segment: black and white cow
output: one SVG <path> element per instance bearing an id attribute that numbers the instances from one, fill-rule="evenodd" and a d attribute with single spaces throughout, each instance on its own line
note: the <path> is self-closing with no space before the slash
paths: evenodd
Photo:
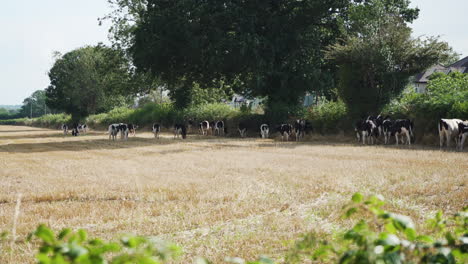
<path id="1" fill-rule="evenodd" d="M 262 124 L 260 127 L 261 137 L 264 139 L 269 137 L 269 125 L 267 124 Z"/>
<path id="2" fill-rule="evenodd" d="M 220 136 L 224 136 L 225 130 L 225 128 L 224 121 L 217 121 L 214 125 L 214 134 Z"/>
<path id="3" fill-rule="evenodd" d="M 77 128 L 79 133 L 81 133 L 86 134 L 86 133 L 88 129 L 87 125 L 85 124 L 78 124 L 78 127 Z"/>
<path id="4" fill-rule="evenodd" d="M 241 137 L 242 138 L 246 137 L 247 133 L 247 124 L 243 122 L 240 122 L 238 125 L 238 130 Z"/>
<path id="5" fill-rule="evenodd" d="M 108 129 L 109 137 L 109 141 L 112 137 L 112 140 L 115 140 L 119 132 L 119 126 L 121 125 L 117 124 L 113 124 L 109 125 Z"/>
<path id="6" fill-rule="evenodd" d="M 411 141 L 414 136 L 413 131 L 414 133 L 414 125 L 412 121 L 408 119 L 398 119 L 394 122 L 392 130 L 392 134 L 395 135 L 396 145 L 400 144 L 399 143 L 399 136 L 401 136 L 401 140 L 402 144 L 405 144 L 404 140 L 403 140 L 405 135 L 406 137 L 406 143 L 407 145 L 411 145 Z"/>
<path id="7" fill-rule="evenodd" d="M 118 126 L 118 131 L 119 131 L 121 135 L 121 139 L 124 140 L 128 140 L 129 130 L 128 125 L 124 123 L 120 123 Z"/>
<path id="8" fill-rule="evenodd" d="M 159 138 L 160 133 L 161 129 L 161 128 L 160 124 L 156 123 L 154 123 L 152 127 L 152 131 L 155 137 L 155 138 Z"/>
<path id="9" fill-rule="evenodd" d="M 303 138 L 306 132 L 306 121 L 304 120 L 299 120 L 299 119 L 295 121 L 294 128 L 295 133 L 296 137 L 296 141 L 298 141 Z"/>
<path id="10" fill-rule="evenodd" d="M 175 124 L 174 127 L 174 139 L 177 138 L 179 138 L 180 134 L 182 137 L 182 139 L 185 139 L 187 134 L 187 129 L 185 124 Z"/>
<path id="11" fill-rule="evenodd" d="M 458 124 L 459 131 L 458 129 L 459 141 L 459 149 L 462 150 L 463 150 L 464 143 L 466 139 L 468 136 L 468 121 L 464 121 Z"/>
<path id="12" fill-rule="evenodd" d="M 368 116 L 367 120 L 369 120 L 373 121 L 373 122 L 377 128 L 377 132 L 379 132 L 374 136 L 378 137 L 382 134 L 383 130 L 382 124 L 383 126 L 383 122 L 386 118 L 390 118 L 388 116 L 384 118 L 383 116 L 379 114 L 380 115 L 374 116 Z"/>
<path id="13" fill-rule="evenodd" d="M 216 121 L 213 121 L 209 122 L 210 128 L 209 130 L 212 136 L 213 134 L 214 136 L 215 128 Z"/>
<path id="14" fill-rule="evenodd" d="M 452 138 L 455 138 L 456 146 L 458 145 L 458 139 L 459 129 L 458 124 L 463 122 L 462 120 L 458 119 L 440 119 L 439 122 L 438 127 L 440 142 L 440 148 L 442 148 L 444 143 L 444 139 L 446 139 L 446 146 L 449 147 L 450 145 L 450 141 L 452 141 Z"/>
<path id="15" fill-rule="evenodd" d="M 199 124 L 200 133 L 203 135 L 208 135 L 208 132 L 210 128 L 210 122 L 209 122 L 205 120 L 200 123 Z"/>
<path id="16" fill-rule="evenodd" d="M 374 144 L 374 141 L 377 137 L 379 133 L 377 127 L 373 121 L 369 119 L 365 119 L 367 120 L 360 120 L 355 123 L 355 129 L 356 135 L 358 142 L 361 141 L 363 145 L 367 143 L 368 144 Z"/>
<path id="17" fill-rule="evenodd" d="M 79 129 L 79 125 L 77 124 L 73 124 L 72 132 L 72 136 L 78 136 L 80 132 Z"/>
<path id="18" fill-rule="evenodd" d="M 138 127 L 137 125 L 133 124 L 129 124 L 127 125 L 128 127 L 129 133 L 133 135 L 134 137 L 136 134 L 136 130 Z"/>
<path id="19" fill-rule="evenodd" d="M 293 130 L 292 125 L 288 124 L 282 124 L 277 127 L 278 132 L 281 134 L 282 140 L 283 142 L 286 138 L 286 141 L 288 141 L 290 136 L 291 136 L 292 130 Z"/>
<path id="20" fill-rule="evenodd" d="M 67 124 L 63 124 L 61 128 L 63 130 L 63 134 L 66 136 L 68 133 L 68 125 Z"/>
<path id="21" fill-rule="evenodd" d="M 383 120 L 382 125 L 382 133 L 384 137 L 384 144 L 388 144 L 390 143 L 390 139 L 392 135 L 393 123 L 393 122 L 388 116 Z"/>

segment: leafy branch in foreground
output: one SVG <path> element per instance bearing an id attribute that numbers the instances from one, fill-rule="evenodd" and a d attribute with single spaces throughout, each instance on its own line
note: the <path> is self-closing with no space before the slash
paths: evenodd
<path id="1" fill-rule="evenodd" d="M 28 241 L 36 237 L 40 242 L 39 253 L 35 256 L 39 264 L 73 264 L 77 263 L 84 264 L 102 264 L 106 263 L 117 264 L 137 263 L 148 264 L 156 264 L 163 263 L 181 254 L 180 248 L 175 245 L 164 242 L 154 238 L 149 238 L 137 236 L 125 236 L 121 238 L 119 242 L 107 242 L 100 239 L 87 239 L 87 233 L 83 230 L 79 230 L 75 233 L 70 229 L 64 229 L 56 235 L 53 231 L 42 224 L 29 236 Z"/>
<path id="2" fill-rule="evenodd" d="M 299 263 L 306 259 L 322 262 L 355 263 L 468 263 L 468 214 L 466 210 L 446 219 L 440 211 L 434 218 L 428 221 L 428 226 L 431 235 L 418 233 L 412 220 L 407 216 L 385 211 L 382 208 L 385 203 L 382 197 L 372 196 L 366 199 L 361 194 L 357 193 L 352 196 L 353 203 L 345 207 L 344 218 L 350 218 L 359 213 L 364 216 L 351 229 L 337 235 L 334 241 L 320 240 L 312 233 L 305 234 L 302 239 L 297 241 L 294 247 L 285 258 L 287 263 Z"/>

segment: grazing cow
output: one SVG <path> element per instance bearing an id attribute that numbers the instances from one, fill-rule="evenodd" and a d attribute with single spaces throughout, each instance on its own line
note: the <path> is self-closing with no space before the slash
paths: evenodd
<path id="1" fill-rule="evenodd" d="M 296 141 L 298 141 L 304 137 L 306 130 L 306 121 L 304 120 L 299 120 L 299 119 L 295 121 L 294 128 L 295 133 L 296 137 Z"/>
<path id="2" fill-rule="evenodd" d="M 129 129 L 127 124 L 121 123 L 118 126 L 118 130 L 119 130 L 121 134 L 121 138 L 122 140 L 126 140 L 128 139 Z"/>
<path id="3" fill-rule="evenodd" d="M 264 138 L 268 138 L 269 136 L 269 125 L 267 124 L 262 124 L 260 127 L 261 137 Z"/>
<path id="4" fill-rule="evenodd" d="M 240 122 L 238 125 L 238 130 L 242 139 L 243 138 L 245 137 L 247 133 L 246 134 L 247 130 L 247 126 L 244 122 Z"/>
<path id="5" fill-rule="evenodd" d="M 357 140 L 359 143 L 361 140 L 361 134 L 364 129 L 365 120 L 360 120 L 356 121 L 355 125 L 355 129 Z"/>
<path id="6" fill-rule="evenodd" d="M 293 129 L 291 124 L 282 124 L 278 126 L 277 129 L 280 132 L 282 139 L 283 142 L 285 138 L 287 142 L 288 141 Z"/>
<path id="7" fill-rule="evenodd" d="M 213 135 L 214 135 L 215 130 L 215 126 L 216 122 L 214 121 L 210 121 L 212 122 L 209 122 L 210 127 L 209 131 L 212 131 L 210 132 L 212 136 Z"/>
<path id="8" fill-rule="evenodd" d="M 136 130 L 138 127 L 137 125 L 133 124 L 129 124 L 127 125 L 128 127 L 129 133 L 133 135 L 134 137 L 136 134 Z"/>
<path id="9" fill-rule="evenodd" d="M 72 136 L 78 136 L 79 134 L 79 126 L 78 124 L 74 124 L 72 130 Z"/>
<path id="10" fill-rule="evenodd" d="M 68 125 L 67 124 L 63 124 L 61 128 L 62 128 L 64 136 L 65 135 L 69 134 L 68 133 Z"/>
<path id="11" fill-rule="evenodd" d="M 87 125 L 85 124 L 78 124 L 77 128 L 80 133 L 84 133 L 84 135 L 87 131 Z"/>
<path id="12" fill-rule="evenodd" d="M 159 138 L 159 133 L 160 135 L 161 128 L 160 124 L 156 123 L 154 123 L 152 127 L 152 131 L 155 137 L 155 138 Z"/>
<path id="13" fill-rule="evenodd" d="M 463 122 L 459 119 L 442 119 L 440 120 L 439 121 L 438 128 L 440 140 L 440 148 L 442 148 L 444 143 L 444 138 L 446 138 L 446 144 L 448 148 L 450 145 L 450 141 L 454 138 L 455 138 L 456 146 L 458 145 L 458 139 L 459 129 L 458 124 Z"/>
<path id="14" fill-rule="evenodd" d="M 187 130 L 186 125 L 182 124 L 175 124 L 174 127 L 174 139 L 177 138 L 179 138 L 180 134 L 182 137 L 182 139 L 184 139 L 186 138 Z"/>
<path id="15" fill-rule="evenodd" d="M 215 135 L 222 136 L 220 135 L 224 136 L 225 128 L 224 122 L 222 121 L 217 121 L 214 125 L 214 129 Z"/>
<path id="16" fill-rule="evenodd" d="M 468 136 L 468 121 L 464 121 L 458 124 L 459 131 L 458 129 L 459 141 L 459 149 L 462 150 L 465 141 Z"/>
<path id="17" fill-rule="evenodd" d="M 392 132 L 395 136 L 397 146 L 399 143 L 399 137 L 397 136 L 402 136 L 401 140 L 402 144 L 406 144 L 403 140 L 404 136 L 406 136 L 406 143 L 407 145 L 411 145 L 411 140 L 414 136 L 413 132 L 414 130 L 414 126 L 413 122 L 408 119 L 397 119 L 394 123 L 393 125 Z"/>
<path id="18" fill-rule="evenodd" d="M 387 115 L 385 118 L 381 115 L 380 114 L 377 116 L 368 116 L 367 120 L 369 120 L 373 121 L 373 122 L 377 128 L 377 134 L 374 136 L 378 137 L 382 134 L 383 130 L 383 126 L 382 128 L 383 122 L 384 120 L 389 118 Z"/>
<path id="19" fill-rule="evenodd" d="M 112 137 L 112 140 L 115 140 L 118 134 L 119 130 L 119 124 L 112 124 L 110 125 L 109 125 L 108 129 L 109 137 L 109 141 Z"/>
<path id="20" fill-rule="evenodd" d="M 208 135 L 208 132 L 210 128 L 210 122 L 206 121 L 202 121 L 199 125 L 200 131 L 202 135 Z"/>
<path id="21" fill-rule="evenodd" d="M 383 120 L 382 125 L 382 132 L 384 136 L 384 144 L 388 144 L 390 141 L 390 140 L 392 133 L 393 125 L 393 121 L 388 117 L 387 117 Z"/>

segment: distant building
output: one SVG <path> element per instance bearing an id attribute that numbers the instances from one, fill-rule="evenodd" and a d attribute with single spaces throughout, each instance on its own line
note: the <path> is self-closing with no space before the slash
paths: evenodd
<path id="1" fill-rule="evenodd" d="M 431 67 L 425 71 L 415 76 L 414 86 L 417 93 L 425 93 L 429 79 L 429 78 L 433 73 L 440 72 L 446 74 L 450 74 L 448 73 L 455 72 L 468 73 L 468 56 L 448 66 L 439 65 L 435 65 Z"/>

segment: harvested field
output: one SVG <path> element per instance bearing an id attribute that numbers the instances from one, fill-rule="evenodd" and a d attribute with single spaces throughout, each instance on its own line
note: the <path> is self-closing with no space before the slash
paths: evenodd
<path id="1" fill-rule="evenodd" d="M 12 232 L 17 196 L 21 193 L 21 204 L 16 226 L 16 243 L 10 244 L 12 237 L 0 243 L 0 263 L 32 263 L 35 252 L 23 240 L 41 222 L 57 230 L 66 227 L 87 229 L 91 235 L 111 239 L 125 233 L 156 236 L 175 242 L 183 247 L 185 253 L 177 262 L 190 264 L 195 256 L 205 256 L 220 264 L 226 255 L 253 259 L 261 253 L 278 258 L 300 234 L 310 230 L 326 234 L 350 225 L 340 218 L 342 207 L 354 192 L 360 191 L 366 194 L 383 194 L 392 210 L 411 216 L 420 225 L 437 210 L 453 213 L 468 205 L 468 152 L 443 151 L 415 146 L 362 146 L 353 142 L 327 143 L 326 139 L 312 136 L 312 141 L 284 143 L 272 140 L 203 137 L 191 135 L 187 140 L 175 140 L 167 133 L 158 141 L 149 133 L 140 133 L 126 141 L 109 141 L 105 132 L 94 132 L 78 137 L 64 137 L 60 131 L 26 127 L 0 126 L 0 231 Z"/>

